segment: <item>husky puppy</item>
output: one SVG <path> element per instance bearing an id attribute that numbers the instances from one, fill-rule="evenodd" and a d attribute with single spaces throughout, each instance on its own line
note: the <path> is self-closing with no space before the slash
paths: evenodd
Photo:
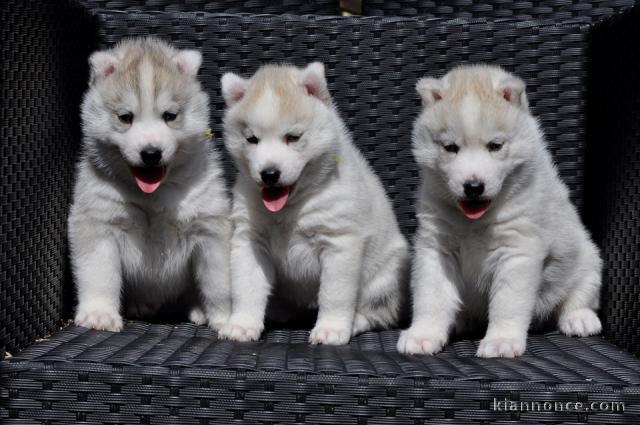
<path id="1" fill-rule="evenodd" d="M 87 327 L 115 331 L 122 329 L 121 294 L 125 293 L 127 316 L 149 316 L 165 305 L 180 301 L 188 304 L 191 319 L 198 323 L 206 322 L 218 329 L 230 313 L 230 295 L 228 257 L 231 228 L 228 217 L 230 210 L 217 153 L 206 136 L 209 116 L 208 98 L 195 78 L 201 63 L 201 54 L 194 50 L 178 50 L 157 39 L 143 38 L 123 42 L 109 50 L 95 52 L 90 58 L 91 78 L 82 106 L 83 152 L 77 171 L 77 179 L 69 221 L 69 235 L 72 265 L 77 285 L 78 302 L 75 323 Z"/>
<path id="2" fill-rule="evenodd" d="M 399 337 L 398 350 L 405 353 L 434 353 L 442 349 L 456 320 L 488 319 L 488 330 L 477 351 L 479 357 L 515 357 L 525 352 L 527 332 L 532 320 L 556 317 L 561 331 L 568 335 L 584 336 L 599 333 L 602 327 L 595 311 L 598 307 L 601 282 L 601 261 L 598 250 L 585 229 L 552 162 L 536 119 L 529 113 L 524 81 L 496 66 L 463 66 L 453 70 L 440 79 L 424 78 L 416 84 L 425 109 L 414 124 L 413 151 L 421 170 L 422 182 L 417 209 L 419 225 L 415 243 L 415 257 L 411 283 L 413 295 L 413 324 Z"/>
<path id="3" fill-rule="evenodd" d="M 224 119 L 225 143 L 240 172 L 235 185 L 232 218 L 234 226 L 231 255 L 232 313 L 229 322 L 220 332 L 223 337 L 242 341 L 258 339 L 263 329 L 268 298 L 273 294 L 269 318 L 284 320 L 282 305 L 289 309 L 318 307 L 317 322 L 310 335 L 310 343 L 346 344 L 351 336 L 376 327 L 388 327 L 396 323 L 402 298 L 402 275 L 407 266 L 408 246 L 400 231 L 383 186 L 354 145 L 332 102 L 321 63 L 311 63 L 305 68 L 269 65 L 262 68 L 248 81 L 232 73 L 225 74 L 221 81 L 223 94 L 228 106 Z"/>

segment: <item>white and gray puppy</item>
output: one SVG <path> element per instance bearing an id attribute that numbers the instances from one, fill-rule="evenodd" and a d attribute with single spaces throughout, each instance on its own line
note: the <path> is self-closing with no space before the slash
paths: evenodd
<path id="1" fill-rule="evenodd" d="M 191 320 L 218 328 L 230 315 L 229 248 L 231 229 L 229 218 L 230 207 L 217 154 L 207 136 L 209 115 L 208 98 L 196 78 L 201 62 L 201 54 L 194 50 L 178 50 L 157 39 L 144 38 L 124 41 L 112 49 L 95 52 L 90 56 L 91 80 L 82 105 L 83 153 L 77 171 L 77 179 L 69 221 L 69 235 L 72 265 L 77 287 L 78 303 L 75 324 L 87 327 L 115 331 L 122 329 L 121 292 L 126 293 L 126 315 L 148 317 L 165 305 L 182 301 L 189 303 Z"/>
<path id="2" fill-rule="evenodd" d="M 425 106 L 414 127 L 413 150 L 421 171 L 422 182 L 417 209 L 419 225 L 415 243 L 415 258 L 412 274 L 413 322 L 410 328 L 402 333 L 398 345 L 399 351 L 407 353 L 434 353 L 442 349 L 453 326 L 469 319 L 488 319 L 488 328 L 476 354 L 482 357 L 515 357 L 525 352 L 527 332 L 532 321 L 556 317 L 564 334 L 582 336 L 599 333 L 602 327 L 595 311 L 598 307 L 601 282 L 601 261 L 599 253 L 569 199 L 567 188 L 558 176 L 537 121 L 529 112 L 524 81 L 498 67 L 477 65 L 456 68 L 440 79 L 424 78 L 416 86 Z"/>
<path id="3" fill-rule="evenodd" d="M 229 322 L 220 333 L 224 337 L 236 340 L 256 340 L 263 330 L 267 303 L 270 296 L 269 317 L 283 320 L 284 308 L 271 308 L 277 305 L 292 308 L 318 307 L 318 318 L 310 336 L 310 343 L 346 344 L 351 336 L 376 327 L 389 327 L 397 322 L 402 296 L 402 275 L 407 266 L 408 246 L 400 231 L 382 184 L 354 145 L 332 102 L 321 63 L 312 63 L 303 69 L 290 66 L 265 65 L 249 80 L 228 72 L 222 79 L 222 91 L 228 106 L 224 121 L 226 146 L 237 164 L 239 175 L 234 190 L 231 265 L 233 311 Z"/>

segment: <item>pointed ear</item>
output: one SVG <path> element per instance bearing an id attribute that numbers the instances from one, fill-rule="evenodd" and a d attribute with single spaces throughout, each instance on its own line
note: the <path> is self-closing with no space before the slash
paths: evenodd
<path id="1" fill-rule="evenodd" d="M 319 62 L 314 62 L 307 65 L 302 71 L 301 77 L 303 86 L 304 86 L 308 94 L 317 98 L 326 103 L 330 103 L 331 101 L 330 93 L 329 93 L 325 76 L 325 68 L 323 64 Z"/>
<path id="2" fill-rule="evenodd" d="M 498 83 L 498 94 L 505 100 L 523 109 L 528 109 L 528 100 L 526 94 L 526 86 L 523 80 L 514 76 L 510 75 L 502 80 Z"/>
<path id="3" fill-rule="evenodd" d="M 178 68 L 181 73 L 194 78 L 197 74 L 202 62 L 202 54 L 197 50 L 187 49 L 183 49 L 178 51 L 173 57 L 172 59 Z"/>
<path id="4" fill-rule="evenodd" d="M 427 77 L 419 80 L 416 84 L 416 89 L 422 99 L 423 105 L 425 108 L 431 106 L 442 99 L 443 95 L 443 91 L 444 87 L 441 80 L 433 78 Z"/>
<path id="5" fill-rule="evenodd" d="M 229 72 L 223 75 L 221 79 L 221 85 L 223 97 L 227 105 L 231 106 L 241 100 L 244 96 L 248 87 L 249 81 L 233 73 Z"/>
<path id="6" fill-rule="evenodd" d="M 103 80 L 114 72 L 119 61 L 117 57 L 110 51 L 96 51 L 89 57 L 90 71 L 90 84 L 94 84 L 98 81 Z"/>

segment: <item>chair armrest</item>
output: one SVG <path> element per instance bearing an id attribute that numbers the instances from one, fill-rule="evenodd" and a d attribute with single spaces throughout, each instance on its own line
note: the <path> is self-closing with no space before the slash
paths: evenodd
<path id="1" fill-rule="evenodd" d="M 91 18 L 76 2 L 69 0 L 50 2 L 9 0 L 1 6 L 2 30 L 2 104 L 0 120 L 2 139 L 0 146 L 1 170 L 0 224 L 2 231 L 0 242 L 0 355 L 4 357 L 5 351 L 13 352 L 56 329 L 70 300 L 71 289 L 66 256 L 66 221 L 80 136 L 79 109 L 82 93 L 88 80 L 87 58 L 93 43 Z"/>
<path id="2" fill-rule="evenodd" d="M 586 205 L 585 214 L 595 239 L 601 248 L 604 261 L 603 285 L 601 314 L 604 319 L 604 334 L 618 345 L 636 354 L 640 354 L 640 105 L 640 5 L 618 16 L 609 18 L 594 26 L 591 36 L 590 80 L 588 102 L 588 128 Z"/>

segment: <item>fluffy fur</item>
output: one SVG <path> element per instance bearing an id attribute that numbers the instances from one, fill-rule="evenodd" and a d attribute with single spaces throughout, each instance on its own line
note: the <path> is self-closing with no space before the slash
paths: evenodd
<path id="1" fill-rule="evenodd" d="M 188 304 L 191 308 L 191 320 L 218 328 L 227 320 L 230 312 L 230 295 L 228 261 L 231 228 L 229 220 L 230 207 L 225 190 L 218 156 L 209 139 L 202 135 L 209 127 L 208 97 L 201 89 L 196 77 L 201 60 L 199 51 L 178 50 L 157 39 L 146 38 L 126 41 L 109 50 L 96 52 L 90 57 L 91 81 L 82 106 L 83 154 L 78 166 L 76 183 L 69 221 L 71 259 L 77 287 L 78 302 L 75 323 L 87 327 L 115 331 L 122 329 L 121 298 L 125 292 L 127 316 L 144 317 L 152 315 L 165 305 Z M 144 149 L 155 149 L 162 154 L 157 168 L 166 172 L 157 189 L 145 194 L 134 175 L 134 167 L 145 169 L 141 154 Z M 127 123 L 126 114 L 131 114 L 132 121 Z"/>
<path id="2" fill-rule="evenodd" d="M 318 307 L 318 318 L 310 336 L 310 343 L 346 344 L 351 336 L 375 327 L 387 327 L 396 324 L 402 299 L 402 275 L 406 268 L 408 246 L 401 233 L 382 185 L 354 145 L 330 98 L 322 64 L 313 63 L 302 69 L 291 66 L 264 66 L 249 80 L 230 73 L 222 77 L 222 91 L 228 105 L 224 121 L 226 146 L 237 164 L 239 175 L 235 185 L 232 218 L 234 225 L 231 260 L 233 310 L 229 323 L 222 329 L 221 336 L 239 341 L 256 340 L 263 329 L 268 300 L 271 296 L 269 314 L 272 319 L 284 320 L 292 309 Z M 278 169 L 280 177 L 276 187 L 291 189 L 286 205 L 278 212 L 270 212 L 261 196 L 265 183 L 260 174 L 266 169 Z"/>
<path id="3" fill-rule="evenodd" d="M 426 78 L 418 82 L 417 89 L 423 99 L 424 109 L 414 125 L 413 142 L 414 155 L 420 167 L 422 180 L 417 209 L 419 224 L 415 245 L 415 258 L 411 282 L 413 296 L 413 324 L 399 337 L 398 350 L 405 353 L 434 353 L 442 349 L 454 324 L 473 319 L 488 319 L 488 328 L 476 354 L 482 357 L 513 357 L 525 352 L 527 331 L 532 320 L 557 317 L 560 329 L 564 334 L 581 336 L 599 333 L 601 325 L 595 311 L 598 307 L 601 282 L 601 259 L 568 196 L 567 188 L 560 179 L 547 150 L 537 120 L 529 113 L 524 81 L 494 66 L 464 66 L 453 70 L 440 79 Z M 483 194 L 472 194 L 475 201 L 490 202 L 487 207 L 465 212 L 463 206 L 470 199 L 463 186 L 470 181 L 484 184 Z"/>

